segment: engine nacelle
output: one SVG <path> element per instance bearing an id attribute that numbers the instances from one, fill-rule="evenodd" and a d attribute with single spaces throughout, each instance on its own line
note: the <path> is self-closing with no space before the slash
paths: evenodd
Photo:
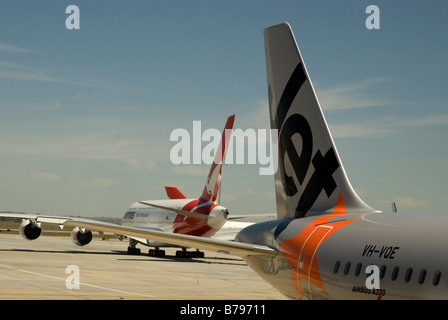
<path id="1" fill-rule="evenodd" d="M 72 242 L 79 246 L 83 246 L 89 244 L 91 241 L 93 237 L 92 233 L 90 230 L 83 228 L 76 227 L 72 230 L 71 234 L 71 238 Z"/>
<path id="2" fill-rule="evenodd" d="M 20 225 L 19 230 L 20 235 L 25 239 L 30 240 L 34 240 L 38 238 L 41 234 L 42 231 L 40 223 L 38 223 L 29 219 L 24 219 Z"/>

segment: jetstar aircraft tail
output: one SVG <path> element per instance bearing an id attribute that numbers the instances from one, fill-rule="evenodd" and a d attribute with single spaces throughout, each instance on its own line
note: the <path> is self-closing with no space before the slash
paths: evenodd
<path id="1" fill-rule="evenodd" d="M 271 128 L 278 130 L 279 138 L 278 169 L 275 175 L 275 181 L 278 218 L 291 217 L 300 217 L 331 212 L 364 213 L 376 211 L 361 200 L 354 191 L 347 177 L 329 130 L 300 52 L 289 24 L 283 23 L 265 29 L 265 42 L 269 105 L 270 109 Z"/>
<path id="2" fill-rule="evenodd" d="M 199 201 L 206 202 L 210 202 L 215 204 L 218 195 L 222 173 L 222 169 L 227 151 L 228 145 L 230 140 L 234 122 L 235 118 L 235 115 L 233 115 L 228 118 L 222 134 L 222 137 L 213 162 L 208 176 L 201 196 Z"/>

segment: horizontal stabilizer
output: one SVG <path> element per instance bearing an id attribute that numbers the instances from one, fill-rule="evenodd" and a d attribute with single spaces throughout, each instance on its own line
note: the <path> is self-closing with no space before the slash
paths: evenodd
<path id="1" fill-rule="evenodd" d="M 203 214 L 197 213 L 175 208 L 163 206 L 147 202 L 143 201 L 139 201 L 139 203 L 150 206 L 165 210 L 171 211 L 179 214 L 199 220 L 207 220 L 208 218 L 208 216 Z"/>
<path id="2" fill-rule="evenodd" d="M 226 219 L 229 220 L 236 220 L 253 219 L 264 219 L 271 218 L 275 218 L 278 216 L 275 214 L 258 214 L 254 215 L 236 216 L 230 216 Z"/>
<path id="3" fill-rule="evenodd" d="M 186 196 L 180 191 L 175 187 L 165 186 L 165 188 L 167 195 L 169 199 L 186 199 Z"/>

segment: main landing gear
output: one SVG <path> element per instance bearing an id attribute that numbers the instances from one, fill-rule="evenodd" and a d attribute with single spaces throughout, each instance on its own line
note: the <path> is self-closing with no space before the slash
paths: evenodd
<path id="1" fill-rule="evenodd" d="M 165 250 L 160 250 L 160 249 L 156 247 L 155 249 L 150 249 L 148 253 L 149 256 L 158 257 L 165 257 Z"/>
<path id="2" fill-rule="evenodd" d="M 182 250 L 180 250 L 176 251 L 176 257 L 179 258 L 204 258 L 204 253 L 198 250 L 194 251 L 187 251 L 186 248 L 182 248 Z M 129 239 L 129 245 L 127 250 L 127 254 L 130 255 L 138 255 L 142 254 L 140 249 L 136 247 L 138 243 L 139 242 L 133 239 Z M 161 250 L 157 247 L 154 249 L 150 249 L 148 253 L 149 256 L 156 257 L 165 257 L 165 250 Z"/>
<path id="3" fill-rule="evenodd" d="M 204 253 L 198 250 L 194 251 L 187 251 L 186 248 L 182 248 L 182 250 L 180 250 L 176 251 L 176 257 L 181 258 L 204 258 Z"/>
<path id="4" fill-rule="evenodd" d="M 128 255 L 140 255 L 141 251 L 140 249 L 135 246 L 139 243 L 137 241 L 133 239 L 129 239 L 129 244 L 127 252 Z"/>

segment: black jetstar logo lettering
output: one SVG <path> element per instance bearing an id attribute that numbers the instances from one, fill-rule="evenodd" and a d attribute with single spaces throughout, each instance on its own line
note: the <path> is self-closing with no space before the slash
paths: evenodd
<path id="1" fill-rule="evenodd" d="M 299 184 L 302 186 L 312 163 L 314 170 L 297 204 L 295 211 L 295 217 L 303 217 L 312 207 L 323 189 L 329 198 L 337 186 L 332 176 L 339 166 L 335 153 L 332 147 L 323 155 L 321 151 L 317 150 L 313 157 L 313 133 L 308 121 L 304 116 L 298 113 L 291 114 L 287 119 L 286 116 L 298 92 L 307 79 L 302 63 L 299 63 L 293 72 L 283 92 L 278 105 L 275 122 L 280 133 L 279 148 L 280 173 L 285 193 L 290 197 L 297 195 L 298 189 L 293 178 L 285 173 L 284 160 L 287 154 Z M 292 139 L 293 134 L 299 134 L 302 139 L 302 148 L 299 155 Z"/>

